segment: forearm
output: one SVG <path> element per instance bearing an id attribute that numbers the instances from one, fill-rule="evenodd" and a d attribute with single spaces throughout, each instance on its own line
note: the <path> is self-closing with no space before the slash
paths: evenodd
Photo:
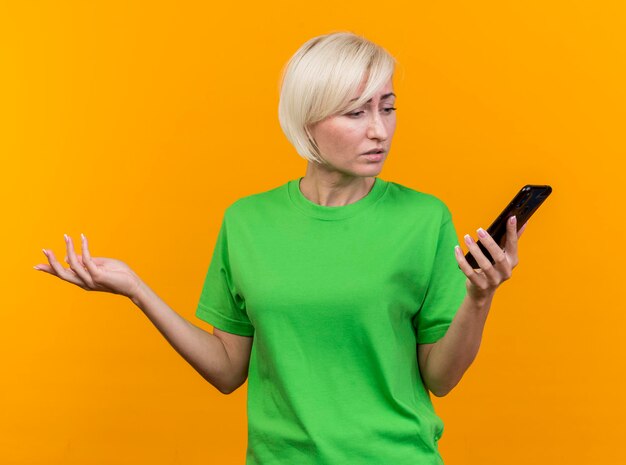
<path id="1" fill-rule="evenodd" d="M 458 310 L 446 333 L 432 348 L 427 358 L 425 366 L 420 370 L 428 389 L 439 397 L 446 395 L 456 386 L 477 355 L 481 343 L 482 335 L 492 299 L 480 304 L 466 296 Z"/>
<path id="2" fill-rule="evenodd" d="M 142 282 L 137 292 L 131 299 L 144 313 L 179 354 L 205 379 L 223 393 L 228 394 L 230 390 L 230 364 L 227 352 L 224 345 L 220 339 L 212 334 L 194 325 L 182 317 L 168 306 L 152 289 Z"/>

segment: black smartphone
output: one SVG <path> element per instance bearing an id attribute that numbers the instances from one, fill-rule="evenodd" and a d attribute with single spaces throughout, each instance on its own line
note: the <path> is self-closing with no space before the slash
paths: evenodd
<path id="1" fill-rule="evenodd" d="M 517 219 L 517 231 L 519 231 L 532 215 L 552 192 L 551 186 L 547 185 L 525 185 L 511 201 L 491 225 L 486 230 L 494 240 L 504 250 L 506 242 L 507 221 L 511 216 L 515 215 Z M 480 267 L 469 250 L 465 256 L 465 258 L 474 269 L 480 269 Z M 477 241 L 477 244 L 485 256 L 494 265 L 495 261 L 483 244 Z"/>

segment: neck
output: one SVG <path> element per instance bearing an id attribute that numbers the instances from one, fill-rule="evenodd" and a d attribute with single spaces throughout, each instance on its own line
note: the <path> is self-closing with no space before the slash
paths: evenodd
<path id="1" fill-rule="evenodd" d="M 325 171 L 313 168 L 309 162 L 305 176 L 300 181 L 300 190 L 305 197 L 312 202 L 324 206 L 344 206 L 355 202 L 366 196 L 371 190 L 375 181 L 375 176 L 354 176 L 336 171 Z"/>

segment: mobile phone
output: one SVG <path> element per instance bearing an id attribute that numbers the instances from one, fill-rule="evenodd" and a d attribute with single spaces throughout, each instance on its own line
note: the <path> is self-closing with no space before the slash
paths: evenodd
<path id="1" fill-rule="evenodd" d="M 517 220 L 517 231 L 519 231 L 532 215 L 552 192 L 551 186 L 547 185 L 525 185 L 510 202 L 492 224 L 487 228 L 487 232 L 503 250 L 506 243 L 507 221 L 511 216 L 515 215 Z M 465 258 L 474 269 L 480 269 L 480 266 L 475 259 L 469 250 L 465 256 Z M 477 240 L 476 242 L 483 254 L 490 260 L 491 264 L 495 264 L 495 261 L 483 244 Z"/>

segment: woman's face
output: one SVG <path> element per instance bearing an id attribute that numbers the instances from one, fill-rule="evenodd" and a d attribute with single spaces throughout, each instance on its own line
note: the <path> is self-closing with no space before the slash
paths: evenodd
<path id="1" fill-rule="evenodd" d="M 330 169 L 340 171 L 352 176 L 376 176 L 381 170 L 390 148 L 392 138 L 396 127 L 395 98 L 391 78 L 373 97 L 370 101 L 349 114 L 333 115 L 311 126 L 310 131 Z M 376 149 L 382 150 L 382 153 L 374 155 L 365 155 L 365 153 Z M 358 97 L 365 86 L 363 82 L 354 98 Z"/>

